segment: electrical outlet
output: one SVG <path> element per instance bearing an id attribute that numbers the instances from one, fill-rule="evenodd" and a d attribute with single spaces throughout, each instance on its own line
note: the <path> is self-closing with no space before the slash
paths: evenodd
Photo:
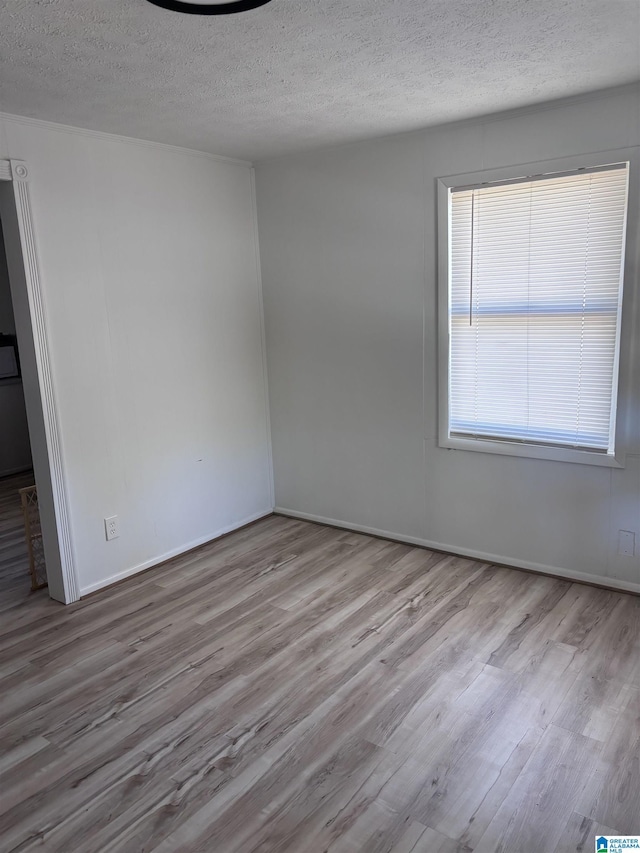
<path id="1" fill-rule="evenodd" d="M 631 531 L 619 530 L 618 533 L 618 555 L 623 556 L 633 557 L 635 553 L 635 533 Z"/>
<path id="2" fill-rule="evenodd" d="M 119 537 L 118 516 L 112 516 L 104 519 L 105 529 L 105 533 L 107 541 L 112 540 Z"/>

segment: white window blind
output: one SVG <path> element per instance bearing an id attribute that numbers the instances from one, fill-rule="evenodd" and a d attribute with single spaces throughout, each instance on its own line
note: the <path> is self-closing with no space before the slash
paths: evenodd
<path id="1" fill-rule="evenodd" d="M 564 446 L 613 453 L 628 170 L 627 163 L 593 169 L 450 190 L 449 363 L 449 435 Z"/>

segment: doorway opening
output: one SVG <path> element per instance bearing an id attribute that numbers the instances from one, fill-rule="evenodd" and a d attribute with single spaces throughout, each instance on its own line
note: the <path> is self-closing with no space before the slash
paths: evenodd
<path id="1" fill-rule="evenodd" d="M 79 598 L 67 505 L 67 497 L 54 386 L 50 363 L 49 340 L 41 276 L 32 218 L 29 184 L 29 170 L 25 162 L 0 160 L 0 222 L 3 236 L 5 265 L 12 316 L 7 349 L 13 349 L 0 357 L 0 365 L 11 373 L 14 362 L 19 363 L 18 374 L 7 379 L 18 380 L 5 386 L 22 392 L 23 418 L 28 428 L 26 437 L 22 434 L 21 461 L 15 464 L 24 470 L 9 473 L 7 477 L 28 475 L 31 482 L 36 484 L 42 545 L 50 597 L 64 603 L 71 603 Z M 5 526 L 15 534 L 15 508 L 0 502 L 0 535 Z M 25 574 L 25 584 L 30 585 L 28 570 Z"/>
<path id="2" fill-rule="evenodd" d="M 20 358 L 4 243 L 2 225 L 0 221 L 0 610 L 18 605 L 28 597 L 33 584 L 29 583 L 29 548 L 23 521 L 20 490 L 35 486 L 32 458 L 21 371 Z"/>

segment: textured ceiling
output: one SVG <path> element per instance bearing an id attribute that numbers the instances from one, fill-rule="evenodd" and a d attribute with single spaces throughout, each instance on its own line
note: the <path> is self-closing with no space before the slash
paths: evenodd
<path id="1" fill-rule="evenodd" d="M 275 0 L 260 9 L 226 17 L 180 15 L 139 0 L 0 0 L 0 109 L 7 112 L 250 159 L 258 159 L 333 143 L 340 143 L 460 119 L 631 82 L 640 77 L 640 0 Z"/>

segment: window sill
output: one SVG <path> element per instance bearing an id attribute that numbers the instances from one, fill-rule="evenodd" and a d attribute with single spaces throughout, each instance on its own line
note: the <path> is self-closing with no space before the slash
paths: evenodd
<path id="1" fill-rule="evenodd" d="M 448 436 L 439 440 L 439 446 L 448 449 L 455 449 L 553 461 L 573 463 L 612 468 L 624 468 L 624 454 L 618 453 L 614 456 L 594 452 L 586 450 L 580 450 L 563 447 L 557 447 L 527 444 L 518 442 L 498 441 L 487 439 L 456 438 Z"/>

